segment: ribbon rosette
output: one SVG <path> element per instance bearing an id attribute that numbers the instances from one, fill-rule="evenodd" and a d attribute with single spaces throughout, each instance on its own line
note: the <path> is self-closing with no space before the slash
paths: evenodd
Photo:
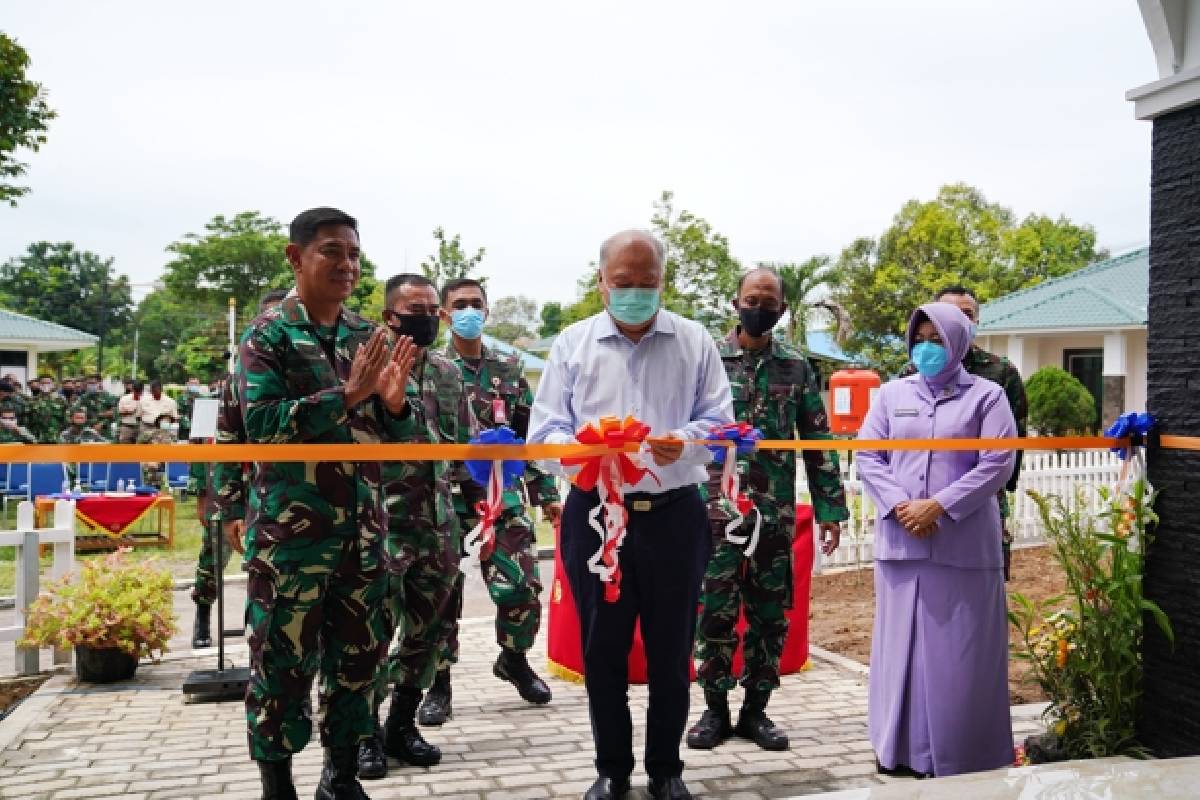
<path id="1" fill-rule="evenodd" d="M 736 545 L 745 546 L 744 555 L 748 558 L 754 554 L 759 538 L 762 518 L 761 513 L 754 505 L 749 496 L 740 490 L 740 479 L 737 471 L 736 456 L 752 453 L 763 436 L 761 431 L 745 422 L 736 422 L 714 427 L 710 432 L 710 439 L 731 442 L 727 445 L 707 445 L 714 454 L 714 460 L 723 466 L 721 481 L 722 495 L 732 503 L 733 515 L 725 530 L 725 539 Z M 734 533 L 752 511 L 756 517 L 751 533 L 744 535 Z"/>
<path id="2" fill-rule="evenodd" d="M 1135 439 L 1142 439 L 1151 432 L 1155 424 L 1155 419 L 1151 414 L 1144 412 L 1126 412 L 1118 417 L 1114 423 L 1105 431 L 1105 436 L 1120 439 L 1128 437 Z M 1128 459 L 1130 452 L 1130 448 L 1110 448 L 1111 452 L 1119 454 L 1122 460 Z"/>
<path id="3" fill-rule="evenodd" d="M 602 545 L 589 560 L 589 570 L 603 581 L 607 603 L 619 600 L 621 574 L 618 557 L 627 529 L 628 515 L 623 498 L 623 485 L 636 485 L 645 475 L 656 476 L 642 464 L 636 453 L 627 452 L 626 447 L 635 444 L 640 446 L 650 432 L 649 427 L 629 415 L 623 421 L 608 415 L 597 423 L 588 423 L 576 433 L 576 440 L 583 444 L 609 446 L 614 452 L 596 456 L 562 458 L 563 466 L 581 466 L 579 472 L 570 479 L 583 491 L 597 490 L 601 502 L 589 514 L 589 523 L 600 537 Z M 604 523 L 599 521 L 603 511 Z"/>
<path id="4" fill-rule="evenodd" d="M 525 471 L 525 462 L 521 460 L 466 460 L 465 465 L 473 480 L 486 488 L 486 497 L 475 505 L 475 509 L 480 521 L 468 534 L 464 540 L 463 546 L 467 556 L 460 564 L 460 569 L 465 572 L 471 564 L 490 558 L 495 547 L 495 525 L 503 510 L 503 490 L 518 480 Z M 524 440 L 516 436 L 513 430 L 506 426 L 483 431 L 477 436 L 470 439 L 470 444 L 501 445 L 523 445 Z"/>

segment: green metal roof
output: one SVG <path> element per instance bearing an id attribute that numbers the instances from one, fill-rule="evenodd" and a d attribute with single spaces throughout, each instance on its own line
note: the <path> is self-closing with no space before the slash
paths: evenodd
<path id="1" fill-rule="evenodd" d="M 1032 330 L 1066 330 L 1145 326 L 1148 320 L 1149 249 L 1143 248 L 1089 266 L 1064 276 L 1015 292 L 982 305 L 980 312 L 980 333 Z"/>
<path id="2" fill-rule="evenodd" d="M 5 309 L 0 309 L 0 346 L 6 341 L 41 344 L 68 345 L 74 347 L 86 347 L 94 345 L 99 337 L 69 327 L 41 320 Z"/>

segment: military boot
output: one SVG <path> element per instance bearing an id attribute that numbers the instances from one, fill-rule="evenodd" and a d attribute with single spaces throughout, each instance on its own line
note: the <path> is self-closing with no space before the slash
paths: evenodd
<path id="1" fill-rule="evenodd" d="M 324 748 L 324 766 L 315 795 L 315 800 L 370 800 L 357 779 L 358 750 L 357 746 L 345 747 Z"/>
<path id="2" fill-rule="evenodd" d="M 387 761 L 382 749 L 383 734 L 376 715 L 373 735 L 358 744 L 358 776 L 364 780 L 375 780 L 385 778 L 388 772 Z"/>
<path id="3" fill-rule="evenodd" d="M 206 648 L 212 645 L 211 632 L 211 604 L 196 603 L 192 642 L 193 648 Z"/>
<path id="4" fill-rule="evenodd" d="M 293 782 L 291 768 L 292 764 L 291 757 L 277 761 L 258 761 L 262 786 L 262 800 L 297 800 L 297 795 Z"/>
<path id="5" fill-rule="evenodd" d="M 704 694 L 707 707 L 697 724 L 688 730 L 686 741 L 688 748 L 695 749 L 710 750 L 727 740 L 732 734 L 731 716 L 729 710 L 727 693 L 723 691 L 706 690 Z"/>
<path id="6" fill-rule="evenodd" d="M 449 668 L 437 672 L 433 685 L 426 693 L 418 712 L 418 718 L 421 725 L 428 726 L 439 726 L 445 723 L 452 715 L 452 690 Z"/>
<path id="7" fill-rule="evenodd" d="M 530 666 L 525 654 L 503 648 L 493 668 L 493 673 L 496 677 L 514 684 L 523 700 L 535 705 L 546 705 L 552 698 L 551 691 L 542 679 L 537 676 Z"/>
<path id="8" fill-rule="evenodd" d="M 745 698 L 734 732 L 738 736 L 752 741 L 765 750 L 777 751 L 788 750 L 789 740 L 787 734 L 776 726 L 765 714 L 765 709 L 769 700 L 770 692 L 747 689 Z"/>
<path id="9" fill-rule="evenodd" d="M 414 766 L 427 767 L 435 766 L 440 762 L 442 755 L 440 749 L 424 740 L 420 733 L 415 721 L 416 710 L 422 694 L 420 689 L 396 686 L 393 692 L 391 704 L 385 725 L 383 751 L 388 755 Z"/>

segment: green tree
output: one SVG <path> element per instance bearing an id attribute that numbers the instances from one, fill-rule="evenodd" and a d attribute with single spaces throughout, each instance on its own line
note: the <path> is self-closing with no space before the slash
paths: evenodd
<path id="1" fill-rule="evenodd" d="M 56 117 L 56 113 L 48 106 L 43 86 L 26 78 L 26 71 L 30 63 L 29 54 L 13 39 L 0 31 L 0 201 L 15 208 L 18 199 L 29 193 L 29 188 L 9 182 L 24 176 L 28 166 L 13 156 L 18 150 L 25 149 L 36 153 L 45 142 L 49 121 Z"/>
<path id="2" fill-rule="evenodd" d="M 99 346 L 103 347 L 119 338 L 131 320 L 132 306 L 131 289 L 127 276 L 114 274 L 112 259 L 104 259 L 93 252 L 76 250 L 72 242 L 37 242 L 29 246 L 23 255 L 12 258 L 0 267 L 0 304 L 14 311 L 74 328 L 100 337 Z M 97 368 L 103 371 L 102 359 Z"/>
<path id="3" fill-rule="evenodd" d="M 1096 408 L 1094 398 L 1084 385 L 1068 372 L 1056 366 L 1045 366 L 1038 370 L 1026 381 L 1025 386 L 1029 409 L 1028 427 L 1044 435 L 1057 436 L 1086 432 L 1096 425 Z"/>
<path id="4" fill-rule="evenodd" d="M 740 263 L 731 255 L 728 239 L 713 229 L 710 223 L 687 210 L 675 211 L 673 191 L 665 190 L 653 205 L 651 227 L 666 246 L 666 256 L 663 304 L 669 309 L 701 322 L 715 332 L 725 330 L 734 318 L 730 301 L 736 294 L 737 283 L 742 270 Z"/>
<path id="5" fill-rule="evenodd" d="M 577 281 L 577 300 L 563 309 L 562 316 L 562 327 L 578 322 L 604 310 L 605 306 L 598 287 L 598 268 L 596 262 L 591 262 L 585 273 Z"/>
<path id="6" fill-rule="evenodd" d="M 563 316 L 564 312 L 562 304 L 558 302 L 547 302 L 542 307 L 540 313 L 541 323 L 537 332 L 539 336 L 544 338 L 557 335 L 564 326 Z"/>
<path id="7" fill-rule="evenodd" d="M 814 293 L 821 288 L 828 285 L 832 274 L 830 257 L 825 255 L 812 257 L 800 263 L 764 263 L 759 266 L 775 268 L 782 280 L 785 300 L 789 306 L 788 339 L 792 344 L 803 348 L 807 348 L 807 331 L 808 313 L 811 306 Z"/>
<path id="8" fill-rule="evenodd" d="M 1094 231 L 1088 226 L 1079 226 L 1062 217 L 1057 221 L 1033 214 L 1018 225 L 1011 210 L 987 200 L 979 190 L 964 184 L 944 185 L 933 201 L 910 200 L 899 210 L 891 225 L 878 239 L 859 238 L 843 250 L 837 262 L 832 301 L 847 311 L 852 325 L 845 349 L 890 375 L 900 370 L 907 358 L 901 337 L 909 315 L 943 286 L 959 283 L 974 288 L 981 302 L 1087 265 L 1097 258 Z"/>
<path id="9" fill-rule="evenodd" d="M 444 229 L 440 225 L 432 232 L 437 245 L 437 253 L 431 255 L 420 265 L 423 273 L 440 288 L 448 281 L 464 277 L 473 277 L 485 284 L 487 280 L 474 274 L 486 252 L 485 248 L 479 247 L 473 255 L 468 256 L 462 246 L 460 233 L 448 238 Z"/>
<path id="10" fill-rule="evenodd" d="M 520 339 L 533 339 L 538 319 L 538 307 L 536 301 L 526 296 L 514 296 L 512 297 L 502 297 L 489 304 L 489 314 L 485 329 L 487 333 L 503 341 L 514 343 Z"/>
<path id="11" fill-rule="evenodd" d="M 219 214 L 205 225 L 205 233 L 188 233 L 165 249 L 176 256 L 166 265 L 163 280 L 166 286 L 181 301 L 209 307 L 224 307 L 230 296 L 237 300 L 239 307 L 255 306 L 261 293 L 269 287 L 292 286 L 292 270 L 285 254 L 287 238 L 279 222 L 256 211 L 246 211 L 229 218 Z"/>

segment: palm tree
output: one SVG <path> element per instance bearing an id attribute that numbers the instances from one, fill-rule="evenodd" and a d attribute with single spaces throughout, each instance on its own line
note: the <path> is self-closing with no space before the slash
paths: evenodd
<path id="1" fill-rule="evenodd" d="M 810 295 L 819 288 L 829 284 L 832 276 L 831 260 L 829 256 L 821 255 L 812 257 L 800 263 L 766 263 L 759 265 L 775 269 L 782 279 L 785 300 L 790 308 L 787 337 L 791 343 L 802 348 L 807 348 L 807 312 L 813 305 L 809 300 Z"/>

